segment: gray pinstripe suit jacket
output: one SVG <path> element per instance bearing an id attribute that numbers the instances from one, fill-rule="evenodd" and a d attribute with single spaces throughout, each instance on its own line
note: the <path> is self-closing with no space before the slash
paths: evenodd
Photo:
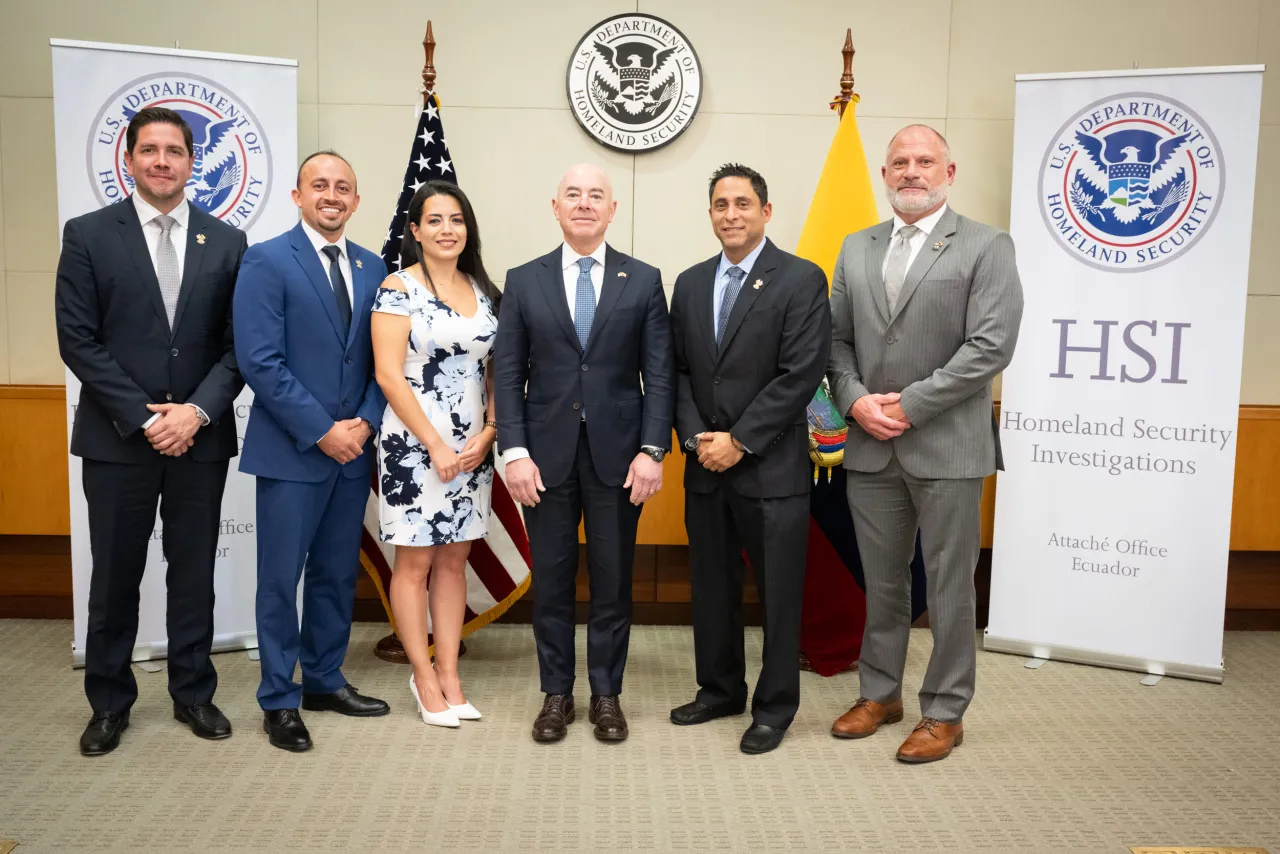
<path id="1" fill-rule="evenodd" d="M 1024 302 L 1009 234 L 959 215 L 948 207 L 909 269 L 894 313 L 889 313 L 881 269 L 891 243 L 892 219 L 848 236 L 842 247 L 832 281 L 833 344 L 827 371 L 835 403 L 846 416 L 854 401 L 865 394 L 900 392 L 902 406 L 913 426 L 896 439 L 879 442 L 850 419 L 844 462 L 846 469 L 873 473 L 886 467 L 895 451 L 905 471 L 920 478 L 982 478 L 1003 467 L 992 401 L 991 381 L 1012 360 Z"/>

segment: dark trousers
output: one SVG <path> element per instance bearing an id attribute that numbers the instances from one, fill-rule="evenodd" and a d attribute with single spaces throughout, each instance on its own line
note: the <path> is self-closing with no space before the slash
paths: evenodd
<path id="1" fill-rule="evenodd" d="M 85 692 L 94 712 L 126 713 L 137 699 L 137 687 L 130 662 L 138 628 L 140 590 L 158 506 L 163 530 L 162 548 L 166 562 L 169 693 L 183 706 L 212 700 L 218 677 L 209 656 L 213 637 L 214 571 L 222 498 L 229 462 L 197 462 L 188 456 L 168 457 L 157 455 L 155 460 L 142 464 L 122 464 L 83 459 L 82 478 L 87 504 L 92 561 L 85 660 Z"/>
<path id="2" fill-rule="evenodd" d="M 578 566 L 578 521 L 584 520 L 590 587 L 590 609 L 587 636 L 588 675 L 592 694 L 620 695 L 628 650 L 632 607 L 631 584 L 637 526 L 642 508 L 629 503 L 630 490 L 604 485 L 596 474 L 584 427 L 580 431 L 576 459 L 565 482 L 542 492 L 539 505 L 523 510 L 530 543 L 534 592 L 533 621 L 543 693 L 572 694 L 575 676 L 575 578 Z"/>
<path id="3" fill-rule="evenodd" d="M 368 478 L 345 478 L 337 471 L 318 484 L 257 477 L 257 535 L 258 551 L 256 616 L 262 680 L 256 697 L 264 711 L 299 707 L 302 693 L 332 693 L 346 684 L 341 669 L 349 641 L 365 509 L 371 492 Z M 297 604 L 299 580 L 303 580 L 303 610 L 300 630 Z M 293 681 L 294 672 L 300 661 L 302 668 L 302 685 Z"/>
<path id="4" fill-rule="evenodd" d="M 686 492 L 686 524 L 690 545 L 690 571 L 694 629 L 696 676 L 699 686 L 697 700 L 708 705 L 745 704 L 746 690 L 742 603 L 744 567 L 741 557 L 744 547 L 752 566 L 764 613 L 763 662 L 751 704 L 754 722 L 780 728 L 788 728 L 799 706 L 799 640 L 809 513 L 809 495 L 762 499 L 741 497 L 723 482 L 710 493 Z"/>

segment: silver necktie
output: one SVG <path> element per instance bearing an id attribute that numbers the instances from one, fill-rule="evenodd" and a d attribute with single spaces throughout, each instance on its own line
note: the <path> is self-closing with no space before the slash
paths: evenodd
<path id="1" fill-rule="evenodd" d="M 913 225 L 905 225 L 898 231 L 899 239 L 891 248 L 885 273 L 885 290 L 890 313 L 894 311 L 903 286 L 908 268 L 911 251 L 910 240 L 921 230 Z"/>
<path id="2" fill-rule="evenodd" d="M 161 234 L 156 254 L 156 272 L 170 328 L 172 332 L 181 284 L 177 255 L 171 239 L 171 230 L 177 222 L 172 216 L 162 215 L 156 219 L 160 223 Z"/>

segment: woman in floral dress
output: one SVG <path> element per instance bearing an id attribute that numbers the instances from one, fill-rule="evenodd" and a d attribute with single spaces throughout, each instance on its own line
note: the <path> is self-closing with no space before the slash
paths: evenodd
<path id="1" fill-rule="evenodd" d="M 494 465 L 492 448 L 496 435 L 493 406 L 491 362 L 500 295 L 482 265 L 479 232 L 471 205 L 460 189 L 446 182 L 432 181 L 421 186 L 412 198 L 401 250 L 401 270 L 385 279 L 374 301 L 372 327 L 377 380 L 388 401 L 378 444 L 380 479 L 380 538 L 396 545 L 390 599 L 399 635 L 412 665 L 410 685 L 423 720 L 431 725 L 457 727 L 460 720 L 479 720 L 480 714 L 465 698 L 457 670 L 459 646 L 466 607 L 466 562 L 472 541 L 487 536 Z M 428 647 L 428 607 L 436 654 L 433 668 Z"/>

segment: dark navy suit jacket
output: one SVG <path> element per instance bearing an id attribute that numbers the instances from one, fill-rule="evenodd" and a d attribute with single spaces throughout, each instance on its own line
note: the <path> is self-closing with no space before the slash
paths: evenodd
<path id="1" fill-rule="evenodd" d="M 387 403 L 374 378 L 370 323 L 372 301 L 387 272 L 381 257 L 347 240 L 353 283 L 352 317 L 347 337 L 342 337 L 334 293 L 325 267 L 300 223 L 290 231 L 249 248 L 242 259 L 234 300 L 235 350 L 242 374 L 255 396 L 241 454 L 240 471 L 250 474 L 288 481 L 321 482 L 340 467 L 345 477 L 370 478 L 376 456 L 373 436 L 357 459 L 341 466 L 315 445 L 336 422 L 358 416 L 367 420 L 377 435 Z"/>

